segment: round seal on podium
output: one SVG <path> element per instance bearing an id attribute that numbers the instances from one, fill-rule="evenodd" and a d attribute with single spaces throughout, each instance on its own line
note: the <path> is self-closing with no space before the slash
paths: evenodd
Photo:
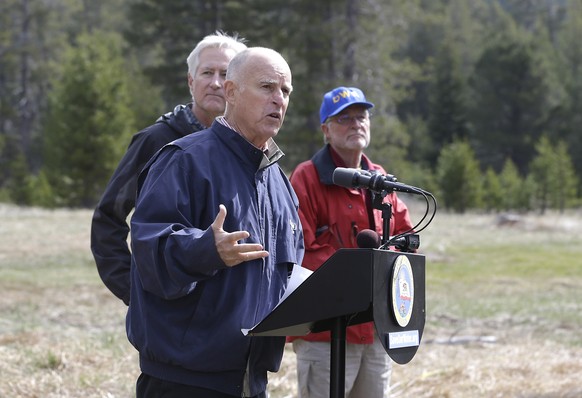
<path id="1" fill-rule="evenodd" d="M 393 314 L 399 326 L 403 327 L 407 326 L 411 318 L 414 302 L 414 281 L 411 264 L 408 258 L 404 255 L 400 255 L 395 260 L 392 274 L 391 293 Z"/>

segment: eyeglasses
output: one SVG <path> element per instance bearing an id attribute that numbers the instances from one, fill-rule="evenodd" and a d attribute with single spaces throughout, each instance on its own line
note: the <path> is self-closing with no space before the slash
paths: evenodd
<path id="1" fill-rule="evenodd" d="M 354 123 L 356 121 L 360 123 L 364 123 L 369 120 L 370 114 L 368 113 L 364 113 L 366 114 L 355 115 L 357 116 L 351 116 L 347 114 L 341 115 L 337 117 L 333 118 L 330 118 L 330 120 L 335 120 L 338 124 L 343 125 L 350 125 Z"/>

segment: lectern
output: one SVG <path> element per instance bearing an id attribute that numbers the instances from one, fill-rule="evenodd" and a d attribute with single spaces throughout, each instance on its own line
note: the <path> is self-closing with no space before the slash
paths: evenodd
<path id="1" fill-rule="evenodd" d="M 373 321 L 377 334 L 387 353 L 396 363 L 405 364 L 413 358 L 421 341 L 425 320 L 425 256 L 417 254 L 377 249 L 340 249 L 306 279 L 262 321 L 248 332 L 253 336 L 299 336 L 312 332 L 331 331 L 331 374 L 330 397 L 343 397 L 345 381 L 345 330 L 347 326 Z"/>

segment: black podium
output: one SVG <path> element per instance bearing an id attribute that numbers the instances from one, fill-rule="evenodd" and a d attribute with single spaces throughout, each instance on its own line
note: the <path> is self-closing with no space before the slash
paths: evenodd
<path id="1" fill-rule="evenodd" d="M 423 255 L 376 249 L 340 249 L 305 280 L 262 321 L 248 332 L 253 336 L 299 336 L 312 332 L 331 331 L 331 374 L 330 397 L 344 397 L 345 355 L 345 335 L 347 326 L 370 321 L 374 322 L 377 334 L 387 353 L 396 363 L 405 364 L 413 358 L 419 346 L 425 322 L 425 259 Z"/>

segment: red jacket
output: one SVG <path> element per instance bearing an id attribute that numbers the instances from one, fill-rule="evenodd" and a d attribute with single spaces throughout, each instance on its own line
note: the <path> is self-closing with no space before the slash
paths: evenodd
<path id="1" fill-rule="evenodd" d="M 372 209 L 369 190 L 349 189 L 333 184 L 332 179 L 333 172 L 336 167 L 344 167 L 340 157 L 327 145 L 313 156 L 311 160 L 299 164 L 292 174 L 290 180 L 299 200 L 299 214 L 303 229 L 305 245 L 305 254 L 302 266 L 315 271 L 319 267 L 340 248 L 357 248 L 356 234 L 363 229 L 373 229 L 382 236 L 382 216 L 380 210 Z M 393 192 L 384 197 L 384 201 L 392 204 L 392 217 L 390 221 L 390 236 L 407 231 L 412 228 L 407 206 Z M 373 322 L 348 327 L 346 335 L 346 343 L 372 344 L 375 332 Z M 290 337 L 289 341 L 299 338 L 311 341 L 331 341 L 330 331 L 295 337 Z M 382 167 L 373 163 L 363 154 L 361 168 L 387 174 Z"/>

